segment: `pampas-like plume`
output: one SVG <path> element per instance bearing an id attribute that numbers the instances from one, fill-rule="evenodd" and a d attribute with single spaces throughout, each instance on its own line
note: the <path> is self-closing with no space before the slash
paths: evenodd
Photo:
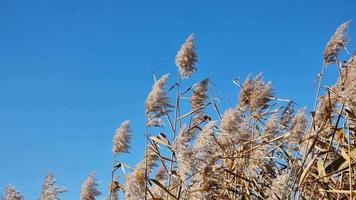
<path id="1" fill-rule="evenodd" d="M 292 144 L 297 145 L 299 145 L 299 143 L 303 138 L 303 134 L 304 136 L 307 126 L 307 121 L 305 113 L 304 108 L 303 108 L 299 110 L 292 120 L 290 130 L 291 134 L 289 138 L 289 142 Z"/>
<path id="2" fill-rule="evenodd" d="M 195 47 L 193 41 L 193 34 L 191 34 L 186 40 L 184 44 L 181 47 L 176 56 L 176 64 L 178 68 L 179 72 L 181 78 L 188 78 L 196 71 L 195 64 L 197 60 L 197 56 L 195 51 Z"/>
<path id="3" fill-rule="evenodd" d="M 97 189 L 98 185 L 97 181 L 95 177 L 95 173 L 93 171 L 87 178 L 84 182 L 81 189 L 80 196 L 80 200 L 95 200 L 95 197 L 101 195 L 101 192 Z"/>
<path id="4" fill-rule="evenodd" d="M 251 99 L 250 108 L 251 112 L 258 112 L 268 107 L 269 106 L 268 103 L 271 99 L 273 97 L 272 92 L 272 86 L 271 82 L 265 83 L 263 81 L 261 76 L 257 76 L 259 77 L 256 77 L 255 84 L 253 91 L 251 95 Z"/>
<path id="5" fill-rule="evenodd" d="M 56 180 L 53 174 L 51 173 L 49 173 L 45 178 L 42 188 L 41 194 L 39 199 L 42 200 L 59 200 L 59 199 L 58 195 L 62 193 L 66 192 L 66 189 L 58 186 L 54 184 L 56 184 Z"/>
<path id="6" fill-rule="evenodd" d="M 165 74 L 156 82 L 154 84 L 150 93 L 148 94 L 145 105 L 147 119 L 146 126 L 150 127 L 151 126 L 162 126 L 162 121 L 160 117 L 165 114 L 166 111 L 167 113 L 167 108 L 172 106 L 169 104 L 169 100 L 165 91 L 164 92 L 164 88 L 168 79 L 169 74 Z"/>
<path id="7" fill-rule="evenodd" d="M 125 179 L 124 192 L 124 199 L 127 200 L 138 200 L 143 199 L 145 198 L 145 194 L 146 182 L 152 170 L 156 165 L 156 162 L 158 158 L 157 154 L 153 146 L 149 144 L 146 148 L 145 156 L 143 160 L 139 163 L 136 166 L 134 170 L 131 174 L 126 175 Z M 145 177 L 146 171 L 147 173 L 147 177 Z"/>
<path id="8" fill-rule="evenodd" d="M 324 58 L 324 63 L 327 64 L 331 64 L 336 62 L 338 53 L 343 49 L 345 49 L 345 47 L 349 41 L 349 39 L 346 33 L 350 23 L 351 23 L 351 21 L 347 21 L 339 26 L 336 31 L 327 44 L 323 54 Z"/>
<path id="9" fill-rule="evenodd" d="M 172 146 L 173 151 L 174 151 L 177 162 L 178 169 L 177 172 L 179 176 L 183 181 L 189 173 L 190 169 L 191 170 L 193 159 L 192 160 L 193 153 L 191 149 L 189 149 L 189 142 L 192 138 L 192 135 L 184 128 L 182 128 L 178 136 L 176 137 Z"/>
<path id="10" fill-rule="evenodd" d="M 207 95 L 207 88 L 209 81 L 209 79 L 204 79 L 204 80 L 200 82 L 194 87 L 192 97 L 191 95 L 190 102 L 192 110 L 195 110 L 199 108 L 204 105 L 205 101 L 206 100 L 208 96 Z"/>
<path id="11" fill-rule="evenodd" d="M 130 148 L 130 143 L 132 132 L 131 134 L 130 125 L 130 121 L 128 120 L 126 120 L 115 130 L 115 134 L 113 140 L 113 148 L 112 150 L 114 154 L 117 153 L 128 153 Z"/>
<path id="12" fill-rule="evenodd" d="M 266 136 L 268 135 L 267 139 L 268 137 L 270 140 L 273 136 L 277 134 L 279 130 L 279 126 L 278 113 L 275 113 L 271 115 L 267 121 L 265 127 L 264 131 L 264 135 Z"/>
<path id="13" fill-rule="evenodd" d="M 22 200 L 23 198 L 20 194 L 20 193 L 16 191 L 14 187 L 12 185 L 8 185 L 5 187 L 5 191 L 4 195 L 3 200 Z"/>
<path id="14" fill-rule="evenodd" d="M 271 82 L 265 83 L 263 82 L 261 73 L 254 78 L 254 79 L 249 76 L 248 76 L 243 85 L 240 92 L 238 109 L 239 108 L 244 108 L 249 107 L 251 112 L 258 112 L 268 107 L 268 103 L 271 99 L 273 96 L 272 91 L 272 87 Z"/>
<path id="15" fill-rule="evenodd" d="M 280 124 L 282 129 L 284 129 L 289 126 L 293 116 L 294 112 L 293 102 L 291 100 L 286 107 L 284 109 L 282 113 L 282 115 L 280 119 Z"/>
<path id="16" fill-rule="evenodd" d="M 249 140 L 250 136 L 249 132 L 245 123 L 241 118 L 240 113 L 236 110 L 231 108 L 226 111 L 222 117 L 220 126 L 220 130 L 221 132 L 218 137 L 219 142 L 223 145 L 226 146 L 243 143 Z"/>
<path id="17" fill-rule="evenodd" d="M 196 152 L 195 155 L 204 162 L 209 162 L 209 157 L 213 156 L 214 152 L 216 151 L 217 143 L 214 131 L 214 127 L 216 126 L 217 122 L 215 121 L 211 121 L 203 128 L 201 132 L 197 137 L 194 144 L 193 149 Z"/>
<path id="18" fill-rule="evenodd" d="M 336 98 L 334 94 L 329 93 L 324 96 L 322 96 L 320 97 L 318 105 L 315 112 L 315 126 L 316 124 L 319 128 L 323 123 L 323 122 L 328 120 L 332 120 L 332 114 L 333 114 L 337 101 L 336 103 Z M 325 122 L 324 125 L 326 124 Z"/>

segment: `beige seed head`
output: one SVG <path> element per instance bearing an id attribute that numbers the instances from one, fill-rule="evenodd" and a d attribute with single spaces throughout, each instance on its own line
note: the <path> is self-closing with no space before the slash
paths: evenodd
<path id="1" fill-rule="evenodd" d="M 95 178 L 95 174 L 93 171 L 87 178 L 84 182 L 81 189 L 80 196 L 80 200 L 95 200 L 95 197 L 101 195 L 101 192 L 97 189 L 98 185 L 97 181 Z"/>
<path id="2" fill-rule="evenodd" d="M 3 198 L 3 200 L 23 200 L 23 196 L 21 196 L 19 192 L 15 190 L 15 188 L 11 185 L 7 185 L 5 188 L 5 192 Z"/>
<path id="3" fill-rule="evenodd" d="M 49 173 L 45 178 L 45 180 L 42 186 L 42 192 L 41 190 L 40 200 L 57 200 L 59 199 L 58 195 L 61 193 L 66 192 L 66 189 L 62 187 L 55 185 L 56 181 L 56 180 L 53 174 L 51 173 Z"/>
<path id="4" fill-rule="evenodd" d="M 347 21 L 339 26 L 336 31 L 327 44 L 323 54 L 324 58 L 324 63 L 327 64 L 331 64 L 336 62 L 338 53 L 342 50 L 346 48 L 345 47 L 349 41 L 349 39 L 347 35 L 347 30 L 351 22 L 352 21 Z"/>
<path id="5" fill-rule="evenodd" d="M 307 125 L 307 121 L 305 113 L 304 108 L 303 108 L 299 110 L 292 120 L 290 130 L 291 134 L 289 138 L 289 142 L 293 144 L 299 144 L 299 143 L 303 138 L 303 136 L 306 131 Z"/>
<path id="6" fill-rule="evenodd" d="M 132 135 L 130 128 L 130 121 L 128 120 L 126 120 L 115 130 L 115 134 L 113 140 L 113 149 L 112 149 L 114 154 L 117 153 L 128 153 L 130 148 L 131 135 Z"/>
<path id="7" fill-rule="evenodd" d="M 153 126 L 161 126 L 162 124 L 160 117 L 165 114 L 166 110 L 167 111 L 168 107 L 171 107 L 170 103 L 169 105 L 169 100 L 165 91 L 164 92 L 164 88 L 168 79 L 169 74 L 165 74 L 156 82 L 154 84 L 151 91 L 148 95 L 145 103 L 145 107 L 147 120 L 146 124 L 148 127 Z"/>
<path id="8" fill-rule="evenodd" d="M 187 39 L 183 45 L 181 47 L 176 56 L 176 64 L 178 68 L 179 72 L 181 78 L 188 78 L 196 71 L 195 64 L 197 60 L 197 56 L 195 50 L 195 48 L 193 40 L 193 34 L 191 34 Z"/>

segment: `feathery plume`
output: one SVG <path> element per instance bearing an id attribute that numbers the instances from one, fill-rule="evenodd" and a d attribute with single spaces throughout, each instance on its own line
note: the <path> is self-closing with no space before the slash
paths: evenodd
<path id="1" fill-rule="evenodd" d="M 203 128 L 201 132 L 197 137 L 195 141 L 193 149 L 196 153 L 197 156 L 200 156 L 201 159 L 205 161 L 209 157 L 214 153 L 217 143 L 215 135 L 214 127 L 216 126 L 217 122 L 215 121 L 211 121 Z"/>
<path id="2" fill-rule="evenodd" d="M 150 93 L 148 94 L 145 105 L 147 119 L 146 126 L 150 127 L 151 126 L 162 126 L 162 122 L 160 118 L 163 115 L 167 112 L 167 108 L 172 106 L 168 102 L 169 100 L 165 91 L 164 92 L 164 88 L 168 79 L 169 74 L 165 74 L 156 82 L 154 84 Z"/>
<path id="3" fill-rule="evenodd" d="M 339 52 L 343 49 L 345 49 L 345 47 L 349 41 L 349 39 L 346 32 L 351 22 L 352 21 L 346 21 L 338 27 L 336 31 L 327 44 L 323 54 L 324 58 L 324 62 L 326 65 L 329 64 L 335 63 L 337 60 L 337 56 Z"/>
<path id="4" fill-rule="evenodd" d="M 289 142 L 292 144 L 297 145 L 299 145 L 299 143 L 302 139 L 307 127 L 307 121 L 305 113 L 304 108 L 303 108 L 299 110 L 292 120 L 290 130 L 291 134 L 289 138 Z"/>
<path id="5" fill-rule="evenodd" d="M 254 88 L 254 79 L 250 76 L 252 75 L 248 75 L 248 76 L 244 82 L 241 89 L 239 96 L 239 102 L 238 107 L 240 108 L 244 108 L 249 106 L 250 102 L 250 100 L 251 94 Z"/>
<path id="6" fill-rule="evenodd" d="M 319 128 L 323 123 L 325 121 L 330 120 L 332 119 L 332 115 L 333 113 L 337 102 L 336 101 L 335 95 L 330 93 L 328 93 L 324 96 L 321 96 L 319 100 L 318 105 L 315 112 L 315 123 Z"/>
<path id="7" fill-rule="evenodd" d="M 284 129 L 289 126 L 292 119 L 293 113 L 294 115 L 294 110 L 293 103 L 291 100 L 284 109 L 281 115 L 280 122 L 281 128 Z"/>
<path id="8" fill-rule="evenodd" d="M 265 83 L 263 82 L 262 77 L 261 75 L 260 75 L 256 77 L 254 86 L 250 99 L 251 100 L 250 104 L 250 108 L 251 112 L 259 112 L 264 109 L 269 107 L 268 103 L 271 99 L 273 97 L 272 90 L 272 86 L 271 82 Z"/>
<path id="9" fill-rule="evenodd" d="M 273 113 L 275 114 L 270 115 L 269 119 L 267 121 L 265 126 L 264 133 L 265 136 L 270 135 L 266 138 L 271 138 L 278 133 L 279 129 L 279 126 L 278 113 Z"/>
<path id="10" fill-rule="evenodd" d="M 175 139 L 173 143 L 172 148 L 176 158 L 177 162 L 178 169 L 177 172 L 179 176 L 182 180 L 186 180 L 185 179 L 191 169 L 192 165 L 192 157 L 193 153 L 191 149 L 189 149 L 189 142 L 192 138 L 192 135 L 184 128 L 182 128 L 179 134 Z"/>
<path id="11" fill-rule="evenodd" d="M 247 124 L 241 119 L 241 115 L 240 114 L 237 110 L 231 108 L 226 111 L 225 112 L 222 117 L 220 127 L 220 133 L 218 136 L 218 140 L 222 145 L 227 146 L 239 144 L 246 142 L 249 140 L 250 136 L 249 132 L 247 128 Z"/>
<path id="12" fill-rule="evenodd" d="M 188 78 L 196 71 L 195 64 L 197 60 L 197 56 L 195 51 L 195 47 L 193 41 L 193 34 L 191 34 L 187 39 L 183 45 L 181 47 L 176 56 L 176 64 L 178 68 L 179 72 L 181 78 Z"/>
<path id="13" fill-rule="evenodd" d="M 66 192 L 66 190 L 64 187 L 60 187 L 56 185 L 56 180 L 53 174 L 51 173 L 49 173 L 45 178 L 42 188 L 41 194 L 39 199 L 42 200 L 59 200 L 59 199 L 58 195 L 62 193 Z"/>
<path id="14" fill-rule="evenodd" d="M 193 88 L 193 92 L 191 97 L 190 99 L 190 103 L 192 110 L 197 110 L 195 113 L 193 120 L 193 125 L 195 125 L 203 121 L 204 119 L 203 109 L 198 109 L 200 108 L 203 106 L 204 106 L 206 99 L 208 98 L 207 93 L 207 88 L 209 81 L 209 79 L 204 79 L 204 80 L 200 82 Z"/>
<path id="15" fill-rule="evenodd" d="M 84 182 L 81 189 L 80 196 L 80 200 L 95 200 L 95 197 L 101 195 L 101 192 L 97 189 L 98 185 L 97 181 L 95 177 L 95 173 L 93 171 L 87 178 Z"/>
<path id="16" fill-rule="evenodd" d="M 113 140 L 113 149 L 112 149 L 114 154 L 117 153 L 128 153 L 130 148 L 131 135 L 132 135 L 130 128 L 130 121 L 128 120 L 126 120 L 115 130 L 115 134 Z"/>
<path id="17" fill-rule="evenodd" d="M 156 151 L 152 145 L 147 145 L 146 150 L 144 158 L 141 162 L 137 164 L 134 170 L 131 174 L 126 175 L 125 180 L 125 184 L 123 189 L 124 193 L 124 199 L 127 200 L 137 200 L 144 199 L 145 195 L 146 182 L 152 170 L 156 165 L 156 162 L 158 158 Z M 147 170 L 147 177 L 145 177 L 146 172 Z"/>
<path id="18" fill-rule="evenodd" d="M 3 200 L 23 200 L 23 196 L 21 196 L 19 192 L 18 193 L 12 185 L 8 185 L 5 187 L 5 191 L 4 195 Z"/>
<path id="19" fill-rule="evenodd" d="M 204 80 L 200 82 L 194 87 L 192 95 L 190 99 L 190 102 L 192 110 L 195 110 L 199 108 L 204 105 L 206 99 L 208 98 L 207 93 L 207 88 L 209 81 L 209 79 L 204 79 Z"/>
<path id="20" fill-rule="evenodd" d="M 268 107 L 268 103 L 271 99 L 273 96 L 272 91 L 272 87 L 271 82 L 265 83 L 263 82 L 261 73 L 254 78 L 254 79 L 249 75 L 245 81 L 241 89 L 239 97 L 239 103 L 238 108 L 244 108 L 249 107 L 250 111 L 253 112 L 259 112 L 264 109 Z"/>

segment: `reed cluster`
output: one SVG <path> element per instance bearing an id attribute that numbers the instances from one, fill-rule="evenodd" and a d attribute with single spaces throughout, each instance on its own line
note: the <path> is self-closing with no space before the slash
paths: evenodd
<path id="1" fill-rule="evenodd" d="M 144 138 L 147 145 L 142 160 L 133 167 L 120 161 L 121 154 L 130 152 L 131 132 L 129 121 L 124 122 L 116 129 L 113 141 L 113 160 L 108 200 L 116 200 L 120 197 L 129 200 L 163 200 L 238 199 L 356 199 L 356 55 L 350 55 L 346 49 L 349 39 L 346 33 L 351 21 L 347 21 L 340 26 L 325 47 L 322 68 L 318 77 L 318 85 L 314 109 L 308 115 L 303 108 L 297 108 L 292 100 L 277 97 L 270 82 L 265 82 L 261 74 L 248 76 L 243 83 L 236 79 L 232 81 L 239 90 L 237 97 L 238 103 L 222 112 L 218 96 L 214 96 L 214 87 L 209 79 L 198 80 L 194 85 L 185 85 L 185 80 L 191 78 L 197 70 L 197 56 L 193 35 L 189 36 L 176 55 L 176 63 L 178 70 L 177 80 L 171 80 L 167 74 L 155 81 L 145 103 L 146 123 L 146 132 Z M 94 174 L 90 174 L 83 184 L 80 196 L 80 200 L 95 200 L 99 194 Z M 57 195 L 66 190 L 56 185 L 52 174 L 46 178 L 40 200 L 58 199 Z M 339 70 L 338 79 L 334 85 L 324 86 L 322 82 L 325 68 L 332 65 Z M 5 191 L 4 200 L 15 200 L 23 198 L 10 184 Z M 350 57 L 346 60 L 340 60 L 342 52 Z M 124 180 L 114 177 L 123 176 Z M 121 167 L 125 173 L 120 172 Z"/>

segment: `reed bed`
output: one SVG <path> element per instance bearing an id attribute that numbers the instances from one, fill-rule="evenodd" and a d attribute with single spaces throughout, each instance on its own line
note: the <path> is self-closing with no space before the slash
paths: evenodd
<path id="1" fill-rule="evenodd" d="M 176 62 L 178 73 L 176 80 L 171 80 L 168 74 L 156 78 L 145 102 L 146 122 L 146 132 L 143 138 L 146 142 L 145 152 L 141 161 L 133 167 L 120 161 L 121 155 L 130 151 L 132 133 L 129 120 L 125 121 L 116 129 L 113 141 L 113 158 L 111 178 L 107 200 L 116 200 L 122 198 L 129 200 L 147 199 L 151 200 L 252 199 L 356 199 L 356 137 L 356 55 L 350 55 L 346 48 L 349 41 L 347 33 L 350 21 L 340 25 L 327 44 L 323 53 L 324 62 L 319 74 L 314 108 L 310 113 L 306 113 L 304 108 L 296 108 L 294 101 L 277 97 L 270 82 L 265 82 L 261 74 L 248 76 L 245 81 L 233 80 L 234 85 L 239 88 L 238 104 L 222 112 L 218 103 L 219 99 L 214 96 L 214 88 L 209 79 L 198 80 L 192 86 L 185 86 L 186 79 L 191 79 L 197 69 L 196 65 L 197 59 L 193 35 L 189 36 L 177 53 Z M 65 189 L 55 185 L 54 174 L 49 174 L 45 180 L 40 200 L 55 200 Z M 84 182 L 80 194 L 80 200 L 95 200 L 100 192 L 93 172 Z M 324 72 L 328 66 L 337 68 L 339 72 L 335 85 L 322 86 Z M 10 185 L 5 190 L 3 200 L 15 200 L 24 198 Z M 348 60 L 340 60 L 340 53 L 348 56 Z M 116 177 L 124 177 L 124 181 Z M 121 172 L 122 167 L 127 173 Z"/>

